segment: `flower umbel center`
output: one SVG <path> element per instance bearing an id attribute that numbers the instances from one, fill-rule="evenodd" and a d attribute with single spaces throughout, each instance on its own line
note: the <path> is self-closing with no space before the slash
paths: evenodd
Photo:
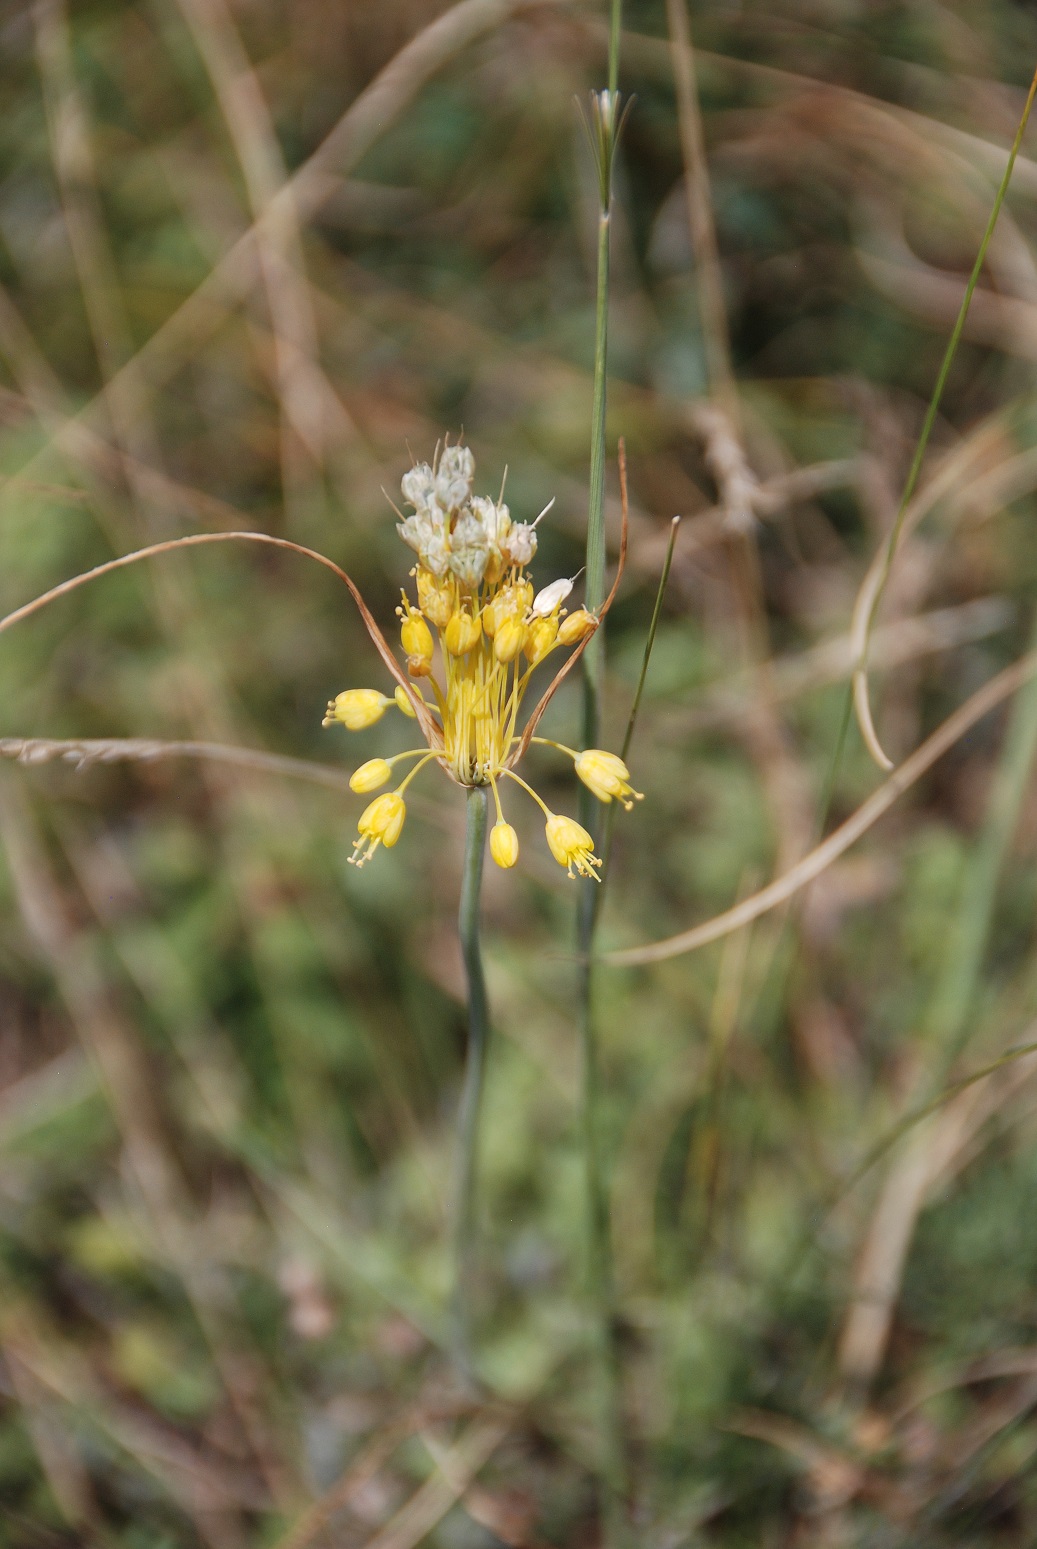
<path id="1" fill-rule="evenodd" d="M 603 802 L 619 799 L 628 810 L 640 795 L 629 785 L 629 770 L 616 755 L 595 749 L 580 752 L 518 730 L 521 705 L 535 669 L 554 652 L 575 647 L 598 627 L 599 617 L 583 608 L 567 614 L 563 606 L 574 582 L 563 577 L 536 593 L 526 569 L 537 551 L 536 523 L 513 522 L 504 500 L 473 495 L 474 459 L 468 447 L 447 445 L 432 463 L 416 464 L 402 479 L 402 494 L 414 513 L 400 518 L 399 533 L 417 556 L 414 600 L 404 591 L 397 611 L 406 672 L 394 694 L 395 704 L 404 714 L 421 721 L 427 745 L 386 759 L 369 759 L 350 779 L 354 790 L 367 793 L 389 782 L 395 763 L 418 759 L 396 789 L 373 800 L 361 816 L 352 861 L 360 867 L 378 848 L 394 846 L 404 825 L 406 787 L 426 762 L 437 761 L 459 786 L 491 786 L 498 818 L 489 845 L 495 863 L 508 868 L 518 860 L 518 839 L 502 810 L 498 782 L 505 775 L 523 787 L 544 811 L 549 850 L 569 874 L 598 878 L 601 859 L 593 854 L 592 835 L 571 819 L 554 814 L 513 768 L 528 740 L 548 744 L 572 758 L 578 777 Z M 324 725 L 340 722 L 355 731 L 376 723 L 394 701 L 376 690 L 351 688 L 329 703 Z M 434 670 L 438 642 L 439 676 Z"/>

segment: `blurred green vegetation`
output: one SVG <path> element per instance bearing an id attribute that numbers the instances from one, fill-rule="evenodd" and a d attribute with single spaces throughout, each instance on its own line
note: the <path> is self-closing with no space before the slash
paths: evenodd
<path id="1" fill-rule="evenodd" d="M 417 787 L 401 843 L 358 874 L 348 867 L 359 797 L 228 764 L 166 759 L 75 769 L 59 762 L 0 770 L 0 1546 L 339 1546 L 596 1545 L 591 1348 L 584 1291 L 572 918 L 576 890 L 547 854 L 536 809 L 508 805 L 523 842 L 519 867 L 486 877 L 486 945 L 494 1026 L 483 1131 L 477 1398 L 460 1385 L 446 1356 L 447 1206 L 465 1021 L 455 924 L 464 820 L 461 794 L 432 768 Z M 582 563 L 593 343 L 595 177 L 573 101 L 603 82 L 606 12 L 593 4 L 464 2 L 467 36 L 445 37 L 440 0 L 361 5 L 35 0 L 0 17 L 0 603 L 5 611 L 112 555 L 180 533 L 246 527 L 310 544 L 350 569 L 386 631 L 410 562 L 387 504 L 409 462 L 463 429 L 485 489 L 530 520 L 554 495 L 535 569 L 545 581 Z M 1005 727 L 1037 714 L 1033 693 L 971 729 L 865 838 L 788 907 L 714 946 L 600 980 L 609 1178 L 638 1545 L 1020 1547 L 1037 1540 L 1037 1268 L 1033 1057 L 962 1091 L 848 1188 L 863 1157 L 922 1099 L 1037 1035 L 1037 815 L 1026 757 L 1006 784 Z M 761 589 L 748 622 L 707 448 L 691 411 L 707 385 L 665 3 L 627 0 L 620 86 L 637 98 L 621 145 L 613 258 L 610 438 L 627 437 L 632 500 L 630 567 L 608 627 L 607 747 L 622 740 L 672 515 L 685 517 L 630 765 L 645 800 L 618 821 L 602 938 L 608 948 L 662 939 L 725 909 L 811 847 L 843 712 L 853 600 L 891 516 L 1037 55 L 1033 7 L 943 0 L 709 0 L 689 7 L 746 458 L 761 489 L 752 539 Z M 349 769 L 407 740 L 404 726 L 320 730 L 329 695 L 387 680 L 344 588 L 300 557 L 227 545 L 147 562 L 62 599 L 0 639 L 0 737 L 216 740 Z M 937 495 L 898 559 L 874 643 L 879 731 L 899 760 L 1027 644 L 1035 600 L 1037 166 L 1024 148 L 922 479 Z M 852 813 L 881 778 L 851 729 L 827 825 Z M 537 783 L 554 807 L 575 811 L 571 775 L 534 748 Z M 579 690 L 567 683 L 544 726 L 577 737 Z M 937 997 L 958 984 L 959 1038 L 943 1042 Z M 1006 842 L 986 895 L 976 881 L 999 822 Z M 253 239 L 254 218 L 292 174 L 300 205 L 281 199 Z M 976 974 L 961 979 L 968 931 L 980 941 Z M 316 181 L 299 172 L 332 132 Z"/>

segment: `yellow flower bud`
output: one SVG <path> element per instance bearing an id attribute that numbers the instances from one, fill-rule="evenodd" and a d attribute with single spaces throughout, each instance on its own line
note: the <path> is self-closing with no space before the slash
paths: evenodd
<path id="1" fill-rule="evenodd" d="M 460 657 L 466 654 L 477 644 L 482 631 L 479 619 L 467 612 L 459 610 L 452 615 L 444 634 L 444 642 L 447 649 L 452 655 Z"/>
<path id="2" fill-rule="evenodd" d="M 362 764 L 349 779 L 350 789 L 357 793 L 368 793 L 387 783 L 391 775 L 390 764 L 384 759 L 376 757 Z"/>
<path id="3" fill-rule="evenodd" d="M 519 854 L 519 844 L 516 831 L 513 826 L 502 820 L 494 825 L 490 833 L 490 851 L 495 864 L 504 869 L 509 869 L 516 864 Z"/>
<path id="4" fill-rule="evenodd" d="M 583 607 L 569 615 L 561 622 L 558 632 L 558 643 L 564 646 L 576 644 L 597 628 L 598 620 L 595 615 Z"/>
<path id="5" fill-rule="evenodd" d="M 582 825 L 567 816 L 552 814 L 546 824 L 546 838 L 552 854 L 558 863 L 566 867 L 570 877 L 574 876 L 573 866 L 580 875 L 600 880 L 594 868 L 601 868 L 601 859 L 593 854 L 593 838 Z"/>
<path id="6" fill-rule="evenodd" d="M 434 626 L 444 630 L 451 618 L 454 608 L 454 586 L 451 581 L 438 577 L 423 567 L 419 567 L 416 574 L 418 600 L 421 610 Z"/>
<path id="7" fill-rule="evenodd" d="M 524 645 L 524 652 L 531 665 L 535 665 L 544 657 L 554 644 L 559 631 L 557 616 L 548 617 L 535 619 L 529 627 L 527 638 Z"/>
<path id="8" fill-rule="evenodd" d="M 416 712 L 410 696 L 402 685 L 398 685 L 394 692 L 395 703 L 404 715 L 411 719 L 416 719 Z M 414 689 L 421 699 L 420 690 Z"/>
<path id="9" fill-rule="evenodd" d="M 607 751 L 593 749 L 580 753 L 575 760 L 575 770 L 578 777 L 601 802 L 608 803 L 614 798 L 621 801 L 626 810 L 632 810 L 633 802 L 629 798 L 642 799 L 642 794 L 634 790 L 629 783 L 629 769 L 619 757 Z"/>
<path id="10" fill-rule="evenodd" d="M 416 678 L 428 676 L 431 671 L 433 648 L 433 639 L 427 624 L 419 611 L 405 603 L 406 611 L 401 628 L 401 641 L 407 657 L 407 669 L 410 676 Z"/>
<path id="11" fill-rule="evenodd" d="M 527 629 L 521 619 L 507 617 L 498 624 L 494 638 L 494 656 L 502 663 L 510 663 L 520 654 L 526 641 Z"/>
<path id="12" fill-rule="evenodd" d="M 354 732 L 374 725 L 380 719 L 392 701 L 378 691 L 367 689 L 352 689 L 339 694 L 329 705 L 323 724 L 327 726 L 337 720 Z"/>
<path id="13" fill-rule="evenodd" d="M 433 639 L 427 624 L 418 609 L 410 609 L 401 627 L 401 640 L 404 650 L 408 657 L 421 657 L 431 659 L 433 652 Z"/>

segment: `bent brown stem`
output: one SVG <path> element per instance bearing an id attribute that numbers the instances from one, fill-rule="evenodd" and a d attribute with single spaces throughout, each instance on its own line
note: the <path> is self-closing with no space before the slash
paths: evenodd
<path id="1" fill-rule="evenodd" d="M 0 633 L 55 601 L 93 580 L 142 560 L 184 548 L 233 541 L 256 543 L 290 551 L 312 559 L 336 575 L 348 588 L 374 645 L 393 678 L 405 691 L 430 746 L 441 746 L 441 732 L 428 707 L 416 694 L 410 681 L 396 661 L 386 640 L 354 581 L 342 568 L 322 553 L 290 540 L 252 531 L 225 531 L 189 535 L 153 544 L 101 564 L 57 585 L 0 619 Z"/>

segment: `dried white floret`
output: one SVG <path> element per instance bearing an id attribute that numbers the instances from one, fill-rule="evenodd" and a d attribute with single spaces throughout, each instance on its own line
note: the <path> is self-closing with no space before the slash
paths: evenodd
<path id="1" fill-rule="evenodd" d="M 541 590 L 534 599 L 532 607 L 532 613 L 534 617 L 547 617 L 553 613 L 571 592 L 574 584 L 573 579 L 561 578 Z"/>
<path id="2" fill-rule="evenodd" d="M 471 496 L 474 473 L 474 459 L 470 448 L 463 446 L 448 446 L 443 450 L 436 472 L 435 489 L 436 497 L 443 508 L 450 513 L 458 512 L 466 505 Z"/>
<path id="3" fill-rule="evenodd" d="M 451 534 L 449 567 L 462 584 L 473 589 L 480 584 L 485 573 L 489 555 L 489 545 L 482 522 L 472 511 L 466 510 L 459 516 Z"/>
<path id="4" fill-rule="evenodd" d="M 537 537 L 532 524 L 516 523 L 511 526 L 501 546 L 503 554 L 513 564 L 523 566 L 529 564 L 537 550 Z"/>
<path id="5" fill-rule="evenodd" d="M 420 511 L 428 507 L 432 502 L 435 491 L 435 478 L 431 467 L 426 463 L 419 463 L 405 473 L 401 481 L 401 488 L 404 499 Z"/>

